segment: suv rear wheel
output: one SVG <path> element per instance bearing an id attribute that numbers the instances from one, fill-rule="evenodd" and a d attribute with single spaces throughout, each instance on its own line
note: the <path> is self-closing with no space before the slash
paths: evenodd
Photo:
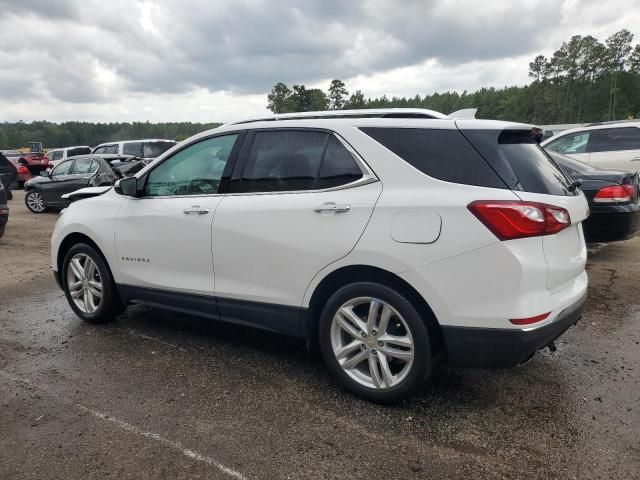
<path id="1" fill-rule="evenodd" d="M 110 320 L 122 311 L 122 309 L 111 274 L 101 255 L 91 246 L 83 243 L 79 243 L 70 248 L 64 259 L 61 276 L 64 292 L 71 307 L 80 318 L 91 323 L 103 323 Z"/>
<path id="2" fill-rule="evenodd" d="M 323 310 L 319 324 L 319 338 L 322 355 L 330 370 L 342 385 L 355 394 L 372 401 L 382 403 L 394 403 L 410 395 L 421 385 L 430 374 L 432 362 L 427 328 L 414 307 L 405 297 L 392 289 L 376 283 L 363 282 L 351 284 L 341 288 L 331 296 Z"/>

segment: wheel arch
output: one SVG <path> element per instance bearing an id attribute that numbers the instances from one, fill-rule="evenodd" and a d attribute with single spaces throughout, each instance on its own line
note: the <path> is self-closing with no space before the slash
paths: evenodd
<path id="1" fill-rule="evenodd" d="M 65 256 L 69 250 L 75 245 L 79 243 L 83 243 L 87 244 L 96 250 L 96 251 L 102 258 L 110 272 L 113 279 L 113 272 L 104 254 L 96 242 L 91 239 L 88 235 L 78 232 L 74 232 L 67 235 L 61 242 L 57 252 L 56 263 L 57 271 L 61 272 Z"/>
<path id="2" fill-rule="evenodd" d="M 334 292 L 346 285 L 357 282 L 375 282 L 392 288 L 409 300 L 416 309 L 428 328 L 432 352 L 440 352 L 444 346 L 444 340 L 440 326 L 436 317 L 428 303 L 416 289 L 403 279 L 395 274 L 381 268 L 367 265 L 351 265 L 339 268 L 326 275 L 315 288 L 310 298 L 308 312 L 307 330 L 306 335 L 313 343 L 317 342 L 317 332 L 320 315 L 323 307 Z"/>

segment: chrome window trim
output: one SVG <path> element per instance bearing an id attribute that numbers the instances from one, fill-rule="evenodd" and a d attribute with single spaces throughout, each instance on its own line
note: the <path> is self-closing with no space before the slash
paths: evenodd
<path id="1" fill-rule="evenodd" d="M 290 194 L 320 193 L 344 190 L 358 187 L 380 181 L 373 171 L 358 153 L 343 137 L 333 130 L 326 130 L 330 135 L 334 135 L 338 140 L 347 150 L 351 155 L 360 169 L 363 175 L 360 179 L 354 181 L 346 184 L 322 189 L 302 190 L 276 191 L 254 192 L 223 193 L 209 194 L 151 196 L 136 197 L 137 200 L 158 199 L 185 198 L 219 197 L 230 196 L 263 195 Z M 232 134 L 236 131 L 234 131 L 216 134 L 193 142 L 183 147 L 179 151 L 185 149 L 189 146 L 212 138 Z M 167 159 L 163 159 L 154 168 L 163 163 Z M 253 129 L 255 132 L 261 129 Z M 248 129 L 249 133 L 252 129 Z"/>

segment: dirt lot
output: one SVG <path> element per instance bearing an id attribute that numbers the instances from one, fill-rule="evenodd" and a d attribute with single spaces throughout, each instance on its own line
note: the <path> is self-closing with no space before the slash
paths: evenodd
<path id="1" fill-rule="evenodd" d="M 146 308 L 131 308 L 114 323 L 104 326 L 85 325 L 72 314 L 49 272 L 48 241 L 57 214 L 33 215 L 25 211 L 19 191 L 11 204 L 11 217 L 5 238 L 0 241 L 0 479 L 27 478 L 247 478 L 377 478 L 640 479 L 640 239 L 590 249 L 590 298 L 584 318 L 561 339 L 557 353 L 542 352 L 527 365 L 507 372 L 442 369 L 416 399 L 395 407 L 379 407 L 353 398 L 330 381 L 322 363 L 308 354 L 303 343 L 275 335 Z"/>

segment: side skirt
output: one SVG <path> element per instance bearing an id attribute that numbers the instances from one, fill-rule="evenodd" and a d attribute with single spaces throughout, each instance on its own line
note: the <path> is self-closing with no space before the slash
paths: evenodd
<path id="1" fill-rule="evenodd" d="M 117 288 L 123 302 L 142 304 L 206 318 L 228 322 L 262 329 L 299 338 L 304 338 L 308 335 L 307 328 L 308 309 L 282 305 L 215 297 L 213 296 L 193 294 L 119 284 Z"/>

